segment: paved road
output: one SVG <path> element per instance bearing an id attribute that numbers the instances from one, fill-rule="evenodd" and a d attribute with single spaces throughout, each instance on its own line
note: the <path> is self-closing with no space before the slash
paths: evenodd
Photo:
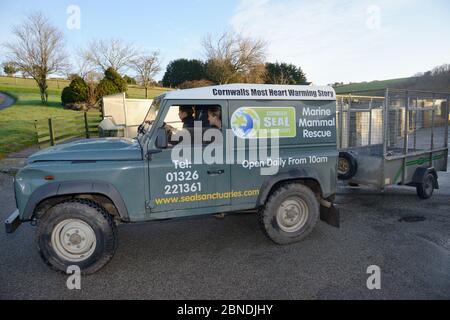
<path id="1" fill-rule="evenodd" d="M 340 205 L 342 225 L 339 230 L 321 222 L 304 242 L 286 246 L 273 245 L 260 231 L 254 214 L 229 215 L 222 220 L 211 217 L 135 225 L 124 225 L 119 228 L 120 246 L 113 260 L 97 274 L 82 278 L 82 291 L 69 291 L 66 287 L 66 276 L 51 271 L 40 260 L 33 241 L 34 227 L 24 224 L 13 234 L 8 235 L 0 229 L 0 298 L 15 299 L 97 299 L 101 298 L 150 299 L 192 299 L 196 298 L 217 299 L 329 299 L 334 298 L 391 299 L 450 298 L 450 172 L 440 174 L 441 189 L 430 200 L 422 201 L 417 198 L 414 189 L 396 187 L 380 193 L 367 189 L 341 189 L 337 201 Z M 12 187 L 12 176 L 0 174 L 0 217 L 3 221 L 9 212 L 15 208 Z M 382 272 L 382 289 L 370 291 L 366 287 L 366 270 L 369 265 L 379 265 Z M 400 217 L 422 214 L 427 220 L 414 223 L 399 222 Z"/>
<path id="2" fill-rule="evenodd" d="M 5 94 L 0 92 L 0 98 L 1 96 L 0 103 L 0 110 L 1 110 L 10 106 L 15 103 L 15 99 Z"/>

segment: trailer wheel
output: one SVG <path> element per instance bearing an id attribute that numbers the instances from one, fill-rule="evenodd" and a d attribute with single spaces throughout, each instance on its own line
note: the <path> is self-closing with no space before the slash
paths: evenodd
<path id="1" fill-rule="evenodd" d="M 348 180 L 350 179 L 356 174 L 357 170 L 357 162 L 354 156 L 348 152 L 341 152 L 339 153 L 338 164 L 338 178 L 342 180 Z"/>
<path id="2" fill-rule="evenodd" d="M 416 185 L 416 187 L 417 195 L 422 199 L 429 199 L 433 195 L 434 187 L 436 184 L 435 176 L 431 173 L 427 173 L 424 177 L 422 182 Z"/>
<path id="3" fill-rule="evenodd" d="M 299 183 L 290 183 L 279 188 L 271 194 L 263 209 L 259 210 L 259 220 L 261 228 L 267 237 L 277 244 L 286 244 L 299 241 L 306 237 L 312 231 L 318 220 L 319 216 L 319 204 L 312 190 L 306 186 Z"/>
<path id="4" fill-rule="evenodd" d="M 45 263 L 55 270 L 65 273 L 68 266 L 77 265 L 83 274 L 90 274 L 96 272 L 106 264 L 113 256 L 117 247 L 117 231 L 112 216 L 102 207 L 92 201 L 84 199 L 73 199 L 57 204 L 51 208 L 42 216 L 38 220 L 36 235 L 36 242 L 41 257 Z"/>

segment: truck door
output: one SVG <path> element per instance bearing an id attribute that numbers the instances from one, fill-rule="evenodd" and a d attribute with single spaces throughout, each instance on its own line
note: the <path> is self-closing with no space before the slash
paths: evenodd
<path id="1" fill-rule="evenodd" d="M 213 133 L 222 135 L 224 141 L 220 145 L 221 152 L 225 156 L 226 137 L 225 130 L 228 126 L 228 102 L 215 100 L 209 101 L 203 100 L 199 101 L 189 100 L 187 101 L 168 101 L 156 125 L 160 127 L 165 127 L 170 133 L 169 146 L 158 153 L 154 153 L 149 161 L 149 173 L 150 193 L 148 203 L 151 214 L 156 213 L 170 211 L 170 215 L 203 213 L 203 211 L 220 211 L 220 207 L 230 205 L 230 165 L 225 164 L 225 159 L 218 163 L 207 164 L 205 157 L 211 149 L 211 145 L 204 138 L 208 129 L 207 110 L 219 110 L 222 123 L 221 127 L 216 129 Z M 175 152 L 179 152 L 181 147 L 175 140 L 186 137 L 186 131 L 192 136 L 189 149 L 182 145 L 183 150 L 188 152 L 182 155 L 183 161 L 176 160 Z M 201 126 L 204 130 L 193 130 L 191 125 Z M 201 137 L 193 137 L 199 133 Z"/>

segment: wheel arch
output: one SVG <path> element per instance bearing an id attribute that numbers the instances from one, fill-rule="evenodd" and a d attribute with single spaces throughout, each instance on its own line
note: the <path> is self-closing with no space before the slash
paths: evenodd
<path id="1" fill-rule="evenodd" d="M 264 182 L 260 190 L 259 195 L 257 201 L 257 207 L 263 206 L 271 193 L 280 186 L 284 184 L 284 183 L 299 182 L 311 188 L 317 198 L 322 197 L 322 189 L 319 177 L 314 171 L 308 170 L 308 171 L 301 169 L 294 169 L 287 172 L 275 175 Z"/>
<path id="2" fill-rule="evenodd" d="M 118 217 L 123 221 L 129 221 L 129 215 L 124 201 L 120 194 L 112 184 L 101 181 L 89 181 L 83 180 L 81 181 L 55 182 L 41 186 L 32 193 L 25 206 L 22 218 L 23 221 L 28 221 L 33 219 L 37 213 L 67 199 L 74 198 L 85 198 L 94 200 L 104 207 L 113 215 Z"/>

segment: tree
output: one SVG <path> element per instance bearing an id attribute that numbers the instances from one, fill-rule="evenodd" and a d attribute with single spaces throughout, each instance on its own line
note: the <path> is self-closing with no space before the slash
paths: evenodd
<path id="1" fill-rule="evenodd" d="M 86 102 L 88 99 L 89 93 L 89 89 L 87 84 L 84 79 L 77 75 L 74 75 L 71 82 L 70 82 L 69 86 L 64 88 L 61 95 L 61 100 L 63 106 L 69 103 Z"/>
<path id="2" fill-rule="evenodd" d="M 127 91 L 127 84 L 117 71 L 110 67 L 105 71 L 105 75 L 103 79 L 99 83 L 96 90 L 97 94 L 97 98 L 100 98 L 104 96 Z"/>
<path id="3" fill-rule="evenodd" d="M 12 61 L 17 69 L 23 72 L 24 75 L 30 76 L 36 81 L 40 91 L 42 103 L 46 103 L 48 99 L 47 86 L 47 77 L 52 74 L 62 73 L 69 67 L 64 45 L 63 33 L 59 29 L 52 25 L 48 19 L 40 12 L 30 14 L 27 18 L 26 21 L 19 25 L 14 26 L 11 33 L 16 36 L 16 41 L 3 44 L 7 50 L 8 59 Z"/>
<path id="4" fill-rule="evenodd" d="M 262 71 L 261 65 L 265 62 L 266 50 L 267 44 L 262 40 L 243 36 L 239 34 L 234 34 L 230 32 L 224 32 L 216 41 L 209 33 L 205 38 L 203 42 L 203 46 L 207 60 L 207 75 L 209 79 L 218 84 L 224 84 L 237 81 L 245 81 L 251 77 L 251 73 L 257 70 Z"/>
<path id="5" fill-rule="evenodd" d="M 282 63 L 275 62 L 277 63 L 266 63 L 266 79 L 265 83 L 270 84 L 298 84 L 296 85 L 308 84 L 306 77 L 301 68 L 292 64 Z"/>
<path id="6" fill-rule="evenodd" d="M 82 58 L 90 65 L 98 71 L 105 72 L 108 68 L 112 68 L 118 72 L 123 70 L 128 67 L 132 60 L 136 58 L 138 54 L 138 51 L 133 44 L 127 43 L 119 39 L 101 40 L 97 39 L 90 42 L 85 50 L 81 52 Z"/>
<path id="7" fill-rule="evenodd" d="M 204 79 L 200 80 L 194 80 L 186 81 L 179 85 L 179 88 L 182 89 L 196 88 L 210 86 L 214 84 L 214 83 L 208 80 Z"/>
<path id="8" fill-rule="evenodd" d="M 145 55 L 140 56 L 132 60 L 130 64 L 133 69 L 137 72 L 139 81 L 145 89 L 145 98 L 148 99 L 148 89 L 154 82 L 153 77 L 161 70 L 160 66 L 159 57 L 159 52 L 153 52 L 153 53 Z"/>
<path id="9" fill-rule="evenodd" d="M 223 84 L 235 82 L 241 82 L 241 75 L 235 71 L 235 68 L 229 60 L 221 59 L 209 59 L 206 63 L 206 69 L 205 67 L 207 78 L 217 84 Z"/>
<path id="10" fill-rule="evenodd" d="M 267 73 L 265 64 L 259 64 L 252 67 L 249 72 L 244 75 L 243 80 L 244 83 L 265 83 L 266 79 L 266 75 Z"/>
<path id="11" fill-rule="evenodd" d="M 199 80 L 205 78 L 205 66 L 203 62 L 198 60 L 179 59 L 177 60 L 171 61 L 168 65 L 165 73 L 162 80 L 163 86 L 168 87 L 177 87 L 184 82 L 188 81 Z"/>
<path id="12" fill-rule="evenodd" d="M 137 84 L 136 79 L 127 75 L 124 75 L 123 78 L 125 82 L 129 85 L 135 85 Z"/>
<path id="13" fill-rule="evenodd" d="M 18 71 L 14 63 L 15 62 L 8 61 L 10 62 L 4 62 L 3 65 L 3 69 L 4 73 L 8 76 L 13 76 Z"/>

